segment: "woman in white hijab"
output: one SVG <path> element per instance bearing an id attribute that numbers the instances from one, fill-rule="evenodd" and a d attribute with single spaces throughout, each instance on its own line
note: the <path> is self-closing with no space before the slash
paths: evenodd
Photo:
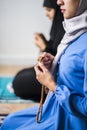
<path id="1" fill-rule="evenodd" d="M 37 78 L 40 83 L 46 86 L 49 90 L 49 92 L 45 102 L 43 106 L 42 117 L 41 121 L 38 124 L 35 119 L 37 111 L 38 111 L 38 107 L 31 108 L 21 111 L 15 113 L 7 117 L 4 122 L 1 128 L 1 130 L 87 130 L 87 0 L 57 0 L 58 5 L 59 4 L 64 17 L 64 21 L 63 25 L 66 32 L 58 48 L 58 50 L 57 54 L 55 58 L 51 55 L 47 53 L 46 53 L 39 57 L 40 62 L 39 63 L 35 68 Z M 52 61 L 53 61 L 52 67 L 52 75 L 50 72 L 47 68 Z M 55 79 L 55 81 L 53 77 L 54 75 L 53 74 L 57 74 Z M 57 66 L 58 63 L 58 68 Z"/>

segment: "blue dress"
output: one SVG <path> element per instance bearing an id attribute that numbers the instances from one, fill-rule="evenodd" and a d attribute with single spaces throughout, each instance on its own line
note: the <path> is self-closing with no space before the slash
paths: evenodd
<path id="1" fill-rule="evenodd" d="M 68 47 L 64 52 L 61 57 L 59 62 L 58 63 L 59 65 L 57 75 L 57 84 L 55 93 L 49 92 L 46 100 L 43 107 L 43 114 L 41 122 L 39 123 L 36 122 L 36 114 L 38 110 L 38 107 L 29 108 L 12 114 L 10 115 L 5 119 L 3 124 L 0 130 L 87 130 L 87 32 L 86 32 L 70 44 Z"/>

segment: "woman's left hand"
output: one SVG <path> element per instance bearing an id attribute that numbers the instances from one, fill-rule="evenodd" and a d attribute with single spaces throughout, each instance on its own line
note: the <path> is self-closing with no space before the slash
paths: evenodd
<path id="1" fill-rule="evenodd" d="M 56 88 L 56 84 L 53 78 L 51 73 L 49 71 L 44 65 L 40 63 L 40 65 L 36 65 L 34 68 L 36 73 L 36 78 L 41 84 L 45 86 L 50 90 L 54 92 Z"/>
<path id="2" fill-rule="evenodd" d="M 41 62 L 46 68 L 50 70 L 50 69 L 52 65 L 53 59 L 54 61 L 54 56 L 52 54 L 45 52 L 43 52 L 38 58 L 38 64 L 40 65 Z"/>

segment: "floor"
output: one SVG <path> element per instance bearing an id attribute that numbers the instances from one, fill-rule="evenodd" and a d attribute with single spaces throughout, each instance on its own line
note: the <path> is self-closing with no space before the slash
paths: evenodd
<path id="1" fill-rule="evenodd" d="M 0 66 L 0 74 L 5 75 L 15 75 L 19 70 L 29 67 L 27 66 L 13 66 L 7 65 L 9 66 L 5 65 L 7 66 L 4 65 L 2 66 Z"/>
<path id="2" fill-rule="evenodd" d="M 28 108 L 34 106 L 39 104 L 37 103 L 26 103 L 20 104 L 16 103 L 18 104 L 10 103 L 0 103 L 0 112 L 1 116 L 3 114 L 9 114 L 22 109 Z M 18 71 L 27 67 L 29 66 L 0 66 L 0 75 L 15 75 Z"/>

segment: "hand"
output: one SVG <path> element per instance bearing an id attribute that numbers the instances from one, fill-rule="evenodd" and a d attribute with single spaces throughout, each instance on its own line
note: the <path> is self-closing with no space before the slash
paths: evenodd
<path id="1" fill-rule="evenodd" d="M 39 62 L 39 66 L 40 64 L 41 62 L 46 68 L 50 70 L 52 63 L 54 59 L 54 56 L 49 53 L 44 52 L 43 54 L 39 56 L 38 60 Z"/>
<path id="2" fill-rule="evenodd" d="M 41 66 L 37 65 L 34 67 L 36 74 L 36 78 L 41 84 L 45 86 L 50 90 L 54 92 L 56 88 L 56 84 L 52 76 L 52 75 L 46 67 L 42 64 L 39 65 Z"/>
<path id="3" fill-rule="evenodd" d="M 38 46 L 42 52 L 43 51 L 44 51 L 46 47 L 47 42 L 43 34 L 39 33 L 35 33 L 34 36 L 34 41 L 37 47 Z"/>

